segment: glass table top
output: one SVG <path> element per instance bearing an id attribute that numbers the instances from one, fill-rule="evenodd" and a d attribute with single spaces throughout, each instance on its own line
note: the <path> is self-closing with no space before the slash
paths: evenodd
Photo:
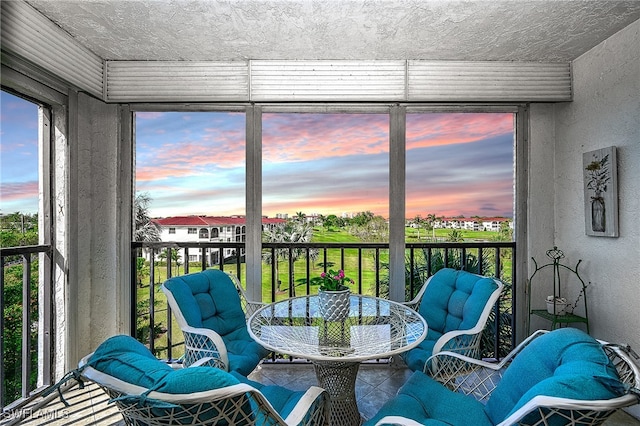
<path id="1" fill-rule="evenodd" d="M 417 345 L 426 337 L 427 325 L 423 318 L 415 311 L 402 304 L 380 298 L 351 294 L 349 300 L 350 304 L 349 315 L 342 321 L 325 321 L 321 316 L 316 295 L 292 298 L 267 305 L 254 313 L 248 320 L 249 332 L 256 341 L 265 347 L 276 352 L 307 359 L 322 361 L 332 360 L 355 361 L 387 357 L 408 350 Z"/>

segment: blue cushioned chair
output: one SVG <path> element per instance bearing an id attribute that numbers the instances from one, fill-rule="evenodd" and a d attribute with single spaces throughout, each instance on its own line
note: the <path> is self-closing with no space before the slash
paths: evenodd
<path id="1" fill-rule="evenodd" d="M 479 358 L 481 336 L 492 308 L 502 293 L 503 285 L 500 281 L 461 270 L 445 268 L 440 270 L 428 279 L 414 299 L 406 304 L 419 312 L 427 322 L 428 334 L 424 341 L 410 351 L 403 353 L 402 357 L 410 369 L 425 371 L 438 368 L 435 363 L 429 366 L 426 365 L 427 359 L 436 353 L 445 350 L 458 353 L 475 358 Z"/>
<path id="2" fill-rule="evenodd" d="M 170 278 L 161 287 L 183 333 L 185 341 L 185 353 L 184 362 L 187 367 L 201 358 L 212 359 L 209 364 L 228 371 L 235 371 L 247 376 L 269 352 L 253 340 L 247 331 L 246 314 L 256 309 L 244 296 L 244 291 L 235 277 L 217 269 L 210 269 L 199 272 Z"/>
<path id="3" fill-rule="evenodd" d="M 324 425 L 328 418 L 327 404 L 328 396 L 322 388 L 311 387 L 305 392 L 295 392 L 279 386 L 264 386 L 248 380 L 243 376 L 234 372 L 229 373 L 217 368 L 198 366 L 176 369 L 155 358 L 148 349 L 131 337 L 120 335 L 108 339 L 100 345 L 94 353 L 87 356 L 80 362 L 79 369 L 82 378 L 97 383 L 117 405 L 127 425 L 227 425 L 231 426 L 250 425 L 302 425 L 307 426 Z"/>
<path id="4" fill-rule="evenodd" d="M 582 331 L 574 328 L 564 328 L 549 332 L 543 331 L 535 333 L 513 351 L 499 364 L 492 364 L 450 352 L 440 352 L 432 358 L 450 358 L 442 363 L 452 367 L 448 370 L 440 370 L 434 379 L 417 370 L 393 399 L 387 402 L 365 426 L 382 425 L 452 425 L 456 426 L 523 425 L 599 425 L 616 410 L 639 402 L 640 373 L 634 353 L 628 348 L 597 341 Z"/>

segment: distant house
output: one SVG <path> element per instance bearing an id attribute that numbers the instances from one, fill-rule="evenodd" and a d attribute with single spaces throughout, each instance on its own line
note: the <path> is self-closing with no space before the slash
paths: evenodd
<path id="1" fill-rule="evenodd" d="M 482 229 L 488 231 L 493 231 L 497 232 L 501 231 L 502 224 L 506 222 L 511 229 L 513 226 L 513 221 L 508 218 L 482 218 Z"/>
<path id="2" fill-rule="evenodd" d="M 161 227 L 160 237 L 162 242 L 246 242 L 246 220 L 245 216 L 236 215 L 232 216 L 193 216 L 178 216 L 153 219 L 153 221 Z M 262 217 L 262 229 L 265 230 L 286 223 L 286 219 Z M 210 264 L 215 264 L 219 262 L 219 249 L 212 248 L 205 251 L 207 255 L 207 259 Z M 188 254 L 188 262 L 202 262 L 202 251 L 192 249 Z M 228 258 L 236 255 L 236 248 L 224 248 L 224 257 Z M 179 250 L 181 261 L 185 260 L 184 248 Z M 240 255 L 244 255 L 243 251 Z"/>
<path id="3" fill-rule="evenodd" d="M 490 231 L 499 232 L 503 223 L 508 223 L 509 227 L 512 228 L 513 222 L 511 218 L 499 217 L 480 217 L 466 218 L 456 217 L 454 218 L 442 218 L 434 221 L 433 226 L 434 228 L 447 229 L 458 229 L 478 231 Z"/>

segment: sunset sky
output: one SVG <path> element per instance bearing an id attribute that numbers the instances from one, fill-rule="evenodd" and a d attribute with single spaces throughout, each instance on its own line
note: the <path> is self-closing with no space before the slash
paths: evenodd
<path id="1" fill-rule="evenodd" d="M 336 214 L 370 211 L 388 218 L 389 118 L 384 114 L 298 114 L 264 113 L 263 121 L 263 215 L 273 216 L 277 213 Z M 513 172 L 514 116 L 509 113 L 421 113 L 407 115 L 406 217 L 412 218 L 418 215 L 513 216 Z M 245 214 L 245 121 L 243 113 L 208 112 L 146 112 L 136 114 L 136 191 L 148 193 L 152 199 L 151 214 L 156 217 L 197 214 L 218 215 Z M 2 175 L 1 209 L 4 214 L 18 211 L 34 213 L 37 209 L 37 107 L 2 92 L 2 142 L 1 155 Z"/>
<path id="2" fill-rule="evenodd" d="M 0 96 L 0 213 L 7 214 L 15 212 L 30 213 L 37 213 L 38 209 L 38 107 L 34 104 L 26 101 L 2 91 Z"/>

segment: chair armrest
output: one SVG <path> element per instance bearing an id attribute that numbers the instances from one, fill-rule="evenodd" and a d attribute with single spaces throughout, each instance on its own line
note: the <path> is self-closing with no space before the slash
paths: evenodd
<path id="1" fill-rule="evenodd" d="M 433 349 L 433 354 L 443 351 L 446 351 L 458 353 L 475 358 L 478 358 L 480 340 L 483 327 L 475 327 L 471 329 L 461 330 L 453 330 L 442 335 L 436 342 Z"/>
<path id="2" fill-rule="evenodd" d="M 545 330 L 538 330 L 528 337 L 498 363 L 491 363 L 450 351 L 439 352 L 427 359 L 425 364 L 424 373 L 430 376 L 450 389 L 474 396 L 478 401 L 485 401 L 491 394 L 501 379 L 504 372 L 515 356 L 535 338 L 549 332 Z"/>
<path id="3" fill-rule="evenodd" d="M 248 300 L 248 299 L 239 279 L 237 276 L 228 272 L 225 272 L 234 284 L 238 292 L 243 310 L 245 311 L 245 315 L 247 319 L 256 311 L 260 308 L 266 305 L 266 303 Z"/>
<path id="4" fill-rule="evenodd" d="M 492 363 L 487 362 L 452 352 L 444 351 L 432 356 L 427 360 L 427 364 L 437 363 L 439 368 L 425 372 L 433 378 L 433 379 L 441 383 L 446 387 L 454 391 L 473 396 L 478 401 L 484 402 L 488 399 L 495 388 L 500 381 L 504 372 L 508 366 L 508 362 Z"/>
<path id="5" fill-rule="evenodd" d="M 213 366 L 215 367 L 217 362 L 219 362 L 217 358 L 209 357 L 203 357 L 190 364 L 187 368 L 203 366 Z"/>
<path id="6" fill-rule="evenodd" d="M 217 367 L 227 371 L 229 370 L 229 364 L 226 346 L 220 335 L 211 329 L 199 328 L 188 326 L 182 328 L 185 342 L 185 354 L 184 363 L 187 367 L 202 358 L 210 358 L 208 365 Z"/>
<path id="7" fill-rule="evenodd" d="M 545 419 L 544 424 L 548 424 L 552 417 L 556 417 L 565 421 L 569 415 L 571 419 L 594 419 L 598 417 L 600 420 L 604 420 L 617 409 L 631 406 L 638 403 L 637 397 L 631 394 L 626 394 L 616 398 L 605 400 L 582 400 L 572 399 L 542 395 L 538 395 L 534 397 L 516 411 L 496 426 L 507 426 L 517 424 L 526 416 L 534 411 L 538 411 L 542 418 Z M 603 413 L 598 416 L 595 413 Z"/>
<path id="8" fill-rule="evenodd" d="M 480 342 L 482 335 L 482 328 L 479 331 L 473 330 L 479 327 L 474 327 L 474 329 L 466 330 L 456 330 L 448 332 L 441 336 L 436 342 L 433 349 L 433 354 L 437 354 L 441 352 L 453 352 L 471 358 L 476 359 L 480 358 Z M 425 363 L 423 370 L 424 374 L 432 375 L 436 373 L 440 367 L 439 362 L 439 358 L 431 356 Z"/>
<path id="9" fill-rule="evenodd" d="M 433 277 L 434 276 L 430 276 L 426 281 L 412 300 L 407 302 L 403 302 L 403 304 L 416 311 L 418 311 L 421 302 L 424 294 L 426 290 L 427 286 Z"/>
<path id="10" fill-rule="evenodd" d="M 329 400 L 328 393 L 322 388 L 315 386 L 311 386 L 305 393 L 285 420 L 287 425 L 292 426 L 314 424 L 326 424 L 329 420 L 329 413 L 328 408 Z"/>
<path id="11" fill-rule="evenodd" d="M 417 311 L 419 307 L 420 303 L 420 300 L 417 300 L 415 297 L 413 300 L 406 302 L 402 302 L 402 304 L 415 311 Z"/>
<path id="12" fill-rule="evenodd" d="M 255 302 L 246 300 L 243 307 L 245 311 L 245 314 L 247 319 L 254 313 L 259 309 L 267 305 L 267 303 L 259 302 Z"/>
<path id="13" fill-rule="evenodd" d="M 422 424 L 415 421 L 411 419 L 400 416 L 385 416 L 377 422 L 375 426 L 391 425 L 410 426 L 422 426 Z"/>
<path id="14" fill-rule="evenodd" d="M 488 368 L 496 370 L 499 370 L 507 367 L 516 356 L 535 338 L 549 332 L 548 330 L 538 330 L 524 340 L 514 349 L 505 356 L 499 363 L 482 361 L 482 360 L 474 358 L 450 351 L 443 351 L 431 356 L 427 359 L 427 363 L 433 360 L 445 358 L 457 358 L 461 362 L 469 364 L 475 364 L 484 368 Z M 429 373 L 428 371 L 424 371 L 424 373 Z"/>

